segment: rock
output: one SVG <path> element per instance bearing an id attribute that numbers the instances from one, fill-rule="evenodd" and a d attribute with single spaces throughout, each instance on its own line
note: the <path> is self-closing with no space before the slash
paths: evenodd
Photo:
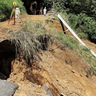
<path id="1" fill-rule="evenodd" d="M 76 73 L 75 70 L 71 70 L 72 73 Z"/>
<path id="2" fill-rule="evenodd" d="M 46 92 L 49 96 L 53 96 L 53 95 L 50 89 L 45 85 L 44 86 L 43 84 L 42 89 L 46 91 Z"/>
<path id="3" fill-rule="evenodd" d="M 13 96 L 13 95 L 18 87 L 18 85 L 14 83 L 6 81 L 7 80 L 0 80 L 0 96 Z"/>

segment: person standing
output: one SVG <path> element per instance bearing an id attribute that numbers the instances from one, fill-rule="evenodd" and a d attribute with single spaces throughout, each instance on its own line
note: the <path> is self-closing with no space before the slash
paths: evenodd
<path id="1" fill-rule="evenodd" d="M 46 6 L 43 10 L 44 17 L 45 15 L 46 17 L 46 13 L 47 11 Z"/>
<path id="2" fill-rule="evenodd" d="M 17 22 L 20 18 L 20 10 L 18 6 L 16 6 L 15 13 L 15 17 L 17 20 Z"/>
<path id="3" fill-rule="evenodd" d="M 16 2 L 13 2 L 13 9 L 11 13 L 10 18 L 8 22 L 9 25 L 11 19 L 14 18 L 14 26 L 15 24 L 15 20 L 16 16 L 15 18 L 16 14 L 15 16 L 16 11 L 15 13 L 16 9 Z"/>
<path id="4" fill-rule="evenodd" d="M 20 12 L 20 10 L 18 6 L 16 6 L 15 13 L 15 18 L 19 18 Z"/>

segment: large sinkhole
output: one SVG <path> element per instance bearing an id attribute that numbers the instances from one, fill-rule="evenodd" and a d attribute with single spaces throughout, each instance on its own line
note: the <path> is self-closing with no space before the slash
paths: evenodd
<path id="1" fill-rule="evenodd" d="M 28 0 L 22 0 L 22 2 L 23 2 L 26 9 L 27 13 L 31 15 L 33 14 L 36 15 L 34 14 L 38 15 L 41 14 L 42 9 L 45 7 L 47 7 L 47 11 L 49 11 L 52 5 L 52 2 L 46 2 L 45 4 L 44 0 L 32 0 L 26 1 Z"/>
<path id="2" fill-rule="evenodd" d="M 0 79 L 6 79 L 10 76 L 11 70 L 11 62 L 14 60 L 16 51 L 15 47 L 15 43 L 14 45 L 11 41 L 7 40 L 3 40 L 5 41 L 0 42 Z"/>

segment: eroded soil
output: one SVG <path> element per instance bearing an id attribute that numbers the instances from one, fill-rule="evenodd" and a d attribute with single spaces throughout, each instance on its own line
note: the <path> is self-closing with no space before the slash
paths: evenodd
<path id="1" fill-rule="evenodd" d="M 24 65 L 26 65 L 26 62 L 23 60 L 20 62 L 16 59 L 12 61 L 12 71 L 10 76 L 8 80 L 16 83 L 20 86 L 14 95 L 15 96 L 51 96 L 50 94 L 52 93 L 55 96 L 60 96 L 60 93 L 64 93 L 65 95 L 66 96 L 95 96 L 96 92 L 96 77 L 94 76 L 93 76 L 89 78 L 86 77 L 86 72 L 90 67 L 88 63 L 82 58 L 77 54 L 67 49 L 62 50 L 57 47 L 58 46 L 52 45 L 47 51 L 43 52 L 40 53 L 41 61 L 37 62 L 39 63 L 34 64 L 32 68 L 28 68 Z M 19 28 L 19 24 L 15 24 L 17 25 L 15 26 L 11 24 L 7 26 L 7 21 L 5 22 L 0 23 L 0 38 L 4 38 L 8 36 L 8 34 L 4 31 L 8 28 L 12 30 L 15 30 Z M 45 21 L 46 17 L 41 15 L 42 16 L 28 16 L 32 21 L 39 20 L 43 21 L 44 19 Z M 89 46 L 96 52 L 96 45 L 88 41 L 83 41 Z M 60 23 L 55 23 L 57 27 L 57 29 L 61 31 L 62 33 L 62 29 L 60 25 L 57 25 Z M 48 90 L 46 92 L 42 86 L 46 86 Z M 70 35 L 73 39 L 73 36 L 69 34 Z M 26 18 L 22 19 L 25 20 L 25 19 Z M 51 93 L 49 91 L 50 89 Z"/>

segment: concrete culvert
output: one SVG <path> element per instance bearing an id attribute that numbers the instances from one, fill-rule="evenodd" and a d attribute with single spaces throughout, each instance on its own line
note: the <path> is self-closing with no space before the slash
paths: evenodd
<path id="1" fill-rule="evenodd" d="M 10 76 L 11 70 L 11 63 L 15 57 L 16 50 L 15 49 L 15 43 L 14 45 L 11 41 L 7 40 L 3 40 L 5 41 L 0 42 L 0 79 L 6 79 Z"/>

